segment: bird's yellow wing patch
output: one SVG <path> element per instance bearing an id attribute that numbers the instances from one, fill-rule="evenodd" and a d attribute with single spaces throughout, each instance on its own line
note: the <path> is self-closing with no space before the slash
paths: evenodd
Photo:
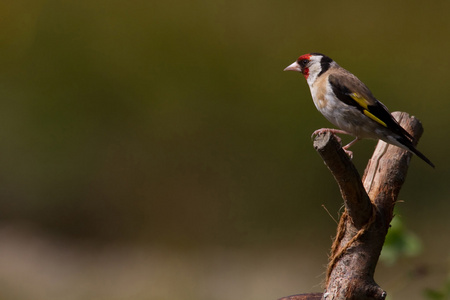
<path id="1" fill-rule="evenodd" d="M 368 117 L 385 127 L 387 127 L 386 123 L 381 120 L 367 110 L 363 110 L 363 113 Z"/>
<path id="2" fill-rule="evenodd" d="M 369 108 L 368 107 L 369 102 L 363 97 L 356 93 L 352 93 L 351 95 L 350 93 L 350 97 L 359 104 L 359 105 L 365 109 Z"/>
<path id="3" fill-rule="evenodd" d="M 364 108 L 363 111 L 363 112 L 366 116 L 380 124 L 385 127 L 387 127 L 386 123 L 371 113 L 368 109 L 369 102 L 363 97 L 356 93 L 354 93 L 350 94 L 350 96 L 353 100 L 357 102 L 358 104 L 359 105 Z"/>

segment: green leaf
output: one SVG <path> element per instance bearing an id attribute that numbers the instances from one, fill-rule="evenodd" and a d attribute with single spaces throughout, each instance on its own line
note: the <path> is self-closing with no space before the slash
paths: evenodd
<path id="1" fill-rule="evenodd" d="M 386 237 L 384 245 L 381 253 L 380 258 L 385 264 L 391 265 L 395 263 L 399 258 L 404 257 L 411 257 L 416 256 L 421 253 L 422 249 L 422 245 L 420 239 L 411 231 L 406 229 L 402 221 L 399 217 L 395 217 L 391 222 L 391 226 Z"/>

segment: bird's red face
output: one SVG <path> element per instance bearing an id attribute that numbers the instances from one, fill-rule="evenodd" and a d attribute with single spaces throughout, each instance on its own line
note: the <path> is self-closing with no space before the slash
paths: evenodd
<path id="1" fill-rule="evenodd" d="M 310 54 L 306 54 L 301 56 L 297 59 L 297 62 L 301 68 L 302 71 L 301 71 L 305 78 L 307 79 L 309 75 L 309 67 L 310 59 L 312 55 Z"/>
<path id="2" fill-rule="evenodd" d="M 304 75 L 305 79 L 308 79 L 309 75 L 309 65 L 311 60 L 310 60 L 312 55 L 310 54 L 305 54 L 301 56 L 295 62 L 284 69 L 284 71 L 295 71 L 300 72 Z"/>

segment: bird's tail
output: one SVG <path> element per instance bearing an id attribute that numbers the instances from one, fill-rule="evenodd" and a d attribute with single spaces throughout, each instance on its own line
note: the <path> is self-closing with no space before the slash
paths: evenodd
<path id="1" fill-rule="evenodd" d="M 432 167 L 435 168 L 435 165 L 423 154 L 418 150 L 415 147 L 409 139 L 405 138 L 396 139 L 398 140 L 398 143 L 399 142 L 408 149 L 408 150 L 416 155 Z"/>
<path id="2" fill-rule="evenodd" d="M 435 168 L 435 165 L 423 154 L 419 151 L 413 146 L 412 147 L 408 149 L 415 154 L 424 161 L 432 167 Z"/>

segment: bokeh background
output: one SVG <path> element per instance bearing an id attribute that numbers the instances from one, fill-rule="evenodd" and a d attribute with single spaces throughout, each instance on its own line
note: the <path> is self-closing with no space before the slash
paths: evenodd
<path id="1" fill-rule="evenodd" d="M 414 157 L 396 214 L 398 219 L 419 250 L 406 252 L 392 261 L 380 261 L 375 280 L 388 291 L 390 299 L 427 299 L 424 294 L 427 289 L 441 290 L 449 273 L 449 133 L 450 1 L 351 1 L 195 0 L 137 1 L 97 0 L 8 0 L 0 2 L 0 299 L 215 299 L 274 299 L 296 293 L 321 291 L 328 251 L 342 204 L 337 186 L 312 146 L 310 135 L 315 129 L 330 125 L 314 108 L 306 83 L 299 74 L 281 71 L 303 53 L 324 52 L 362 79 L 389 109 L 406 111 L 422 120 L 425 131 L 418 147 L 437 165 L 435 170 Z M 362 172 L 376 142 L 364 141 L 354 146 L 354 162 Z"/>

